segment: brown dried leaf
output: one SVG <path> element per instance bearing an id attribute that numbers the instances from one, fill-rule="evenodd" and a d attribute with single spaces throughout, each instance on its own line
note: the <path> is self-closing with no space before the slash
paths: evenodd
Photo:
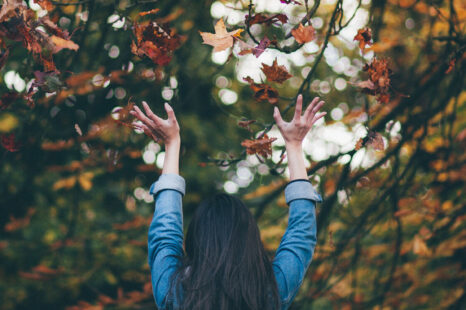
<path id="1" fill-rule="evenodd" d="M 271 67 L 263 63 L 262 64 L 263 67 L 261 69 L 264 73 L 266 76 L 268 80 L 276 82 L 281 84 L 282 83 L 288 79 L 292 77 L 292 75 L 288 73 L 288 72 L 285 66 L 281 65 L 279 66 L 277 62 L 277 58 L 276 57 Z"/>
<path id="2" fill-rule="evenodd" d="M 250 84 L 250 88 L 254 91 L 254 97 L 257 101 L 261 101 L 266 100 L 270 103 L 275 105 L 278 101 L 278 91 L 270 86 L 266 84 L 259 84 L 255 83 L 249 76 L 245 78 L 242 79 L 244 80 Z"/>
<path id="3" fill-rule="evenodd" d="M 269 138 L 265 133 L 261 138 L 253 140 L 246 139 L 240 144 L 244 147 L 246 147 L 247 154 L 257 154 L 262 156 L 265 157 L 272 154 L 272 150 L 271 146 L 272 142 L 276 140 L 278 138 Z"/>

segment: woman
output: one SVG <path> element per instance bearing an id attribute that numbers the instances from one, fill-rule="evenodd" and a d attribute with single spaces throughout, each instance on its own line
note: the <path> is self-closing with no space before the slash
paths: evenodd
<path id="1" fill-rule="evenodd" d="M 182 197 L 185 193 L 185 181 L 179 174 L 179 162 L 180 140 L 179 127 L 173 110 L 166 102 L 165 107 L 169 119 L 164 120 L 153 113 L 147 104 L 143 103 L 145 114 L 136 105 L 131 113 L 143 123 L 138 126 L 156 141 L 162 140 L 165 144 L 165 159 L 161 176 L 151 187 L 150 191 L 155 197 L 156 207 L 148 235 L 148 259 L 151 271 L 153 292 L 158 309 L 197 309 L 201 310 L 218 309 L 287 309 L 297 293 L 312 258 L 316 242 L 315 203 L 322 201 L 308 180 L 302 149 L 302 141 L 314 123 L 327 113 L 316 114 L 324 103 L 315 97 L 302 116 L 302 96 L 299 94 L 293 119 L 290 123 L 283 120 L 276 106 L 274 112 L 274 119 L 285 141 L 290 175 L 290 181 L 285 190 L 285 197 L 290 209 L 288 227 L 272 262 L 267 257 L 261 241 L 257 225 L 249 210 L 239 199 L 227 194 L 218 194 L 205 201 L 197 208 L 188 228 L 185 244 L 186 256 L 183 251 Z"/>

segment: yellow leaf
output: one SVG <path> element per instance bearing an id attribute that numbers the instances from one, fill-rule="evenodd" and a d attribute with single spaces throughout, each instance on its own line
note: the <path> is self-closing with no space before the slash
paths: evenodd
<path id="1" fill-rule="evenodd" d="M 54 183 L 53 188 L 54 190 L 58 190 L 63 188 L 68 189 L 72 188 L 76 183 L 76 179 L 77 180 L 75 176 L 70 176 L 72 177 L 64 178 L 59 180 Z"/>
<path id="2" fill-rule="evenodd" d="M 91 181 L 94 176 L 95 175 L 91 172 L 86 172 L 82 174 L 81 174 L 78 179 L 80 185 L 83 190 L 87 191 L 91 189 L 92 187 L 92 181 Z"/>

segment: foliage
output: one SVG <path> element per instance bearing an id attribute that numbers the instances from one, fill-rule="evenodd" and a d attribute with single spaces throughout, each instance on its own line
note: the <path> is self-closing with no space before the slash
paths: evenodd
<path id="1" fill-rule="evenodd" d="M 388 309 L 463 308 L 466 303 L 464 261 L 466 244 L 464 184 L 466 171 L 464 146 L 466 139 L 464 76 L 466 9 L 462 1 L 393 0 L 377 1 L 242 1 L 38 0 L 4 0 L 0 12 L 0 134 L 1 138 L 0 191 L 0 302 L 3 309 L 130 309 L 154 308 L 147 260 L 146 235 L 154 207 L 147 188 L 158 177 L 164 150 L 135 129 L 129 109 L 145 99 L 157 113 L 163 114 L 163 101 L 171 101 L 182 128 L 182 174 L 189 184 L 184 200 L 185 226 L 201 199 L 222 188 L 243 197 L 258 221 L 265 246 L 272 256 L 286 227 L 287 210 L 283 194 L 287 172 L 284 146 L 273 126 L 272 110 L 277 105 L 285 117 L 301 92 L 308 103 L 316 94 L 325 100 L 331 118 L 316 127 L 305 144 L 309 176 L 325 200 L 318 208 L 318 243 L 312 263 L 292 309 L 362 308 Z"/>

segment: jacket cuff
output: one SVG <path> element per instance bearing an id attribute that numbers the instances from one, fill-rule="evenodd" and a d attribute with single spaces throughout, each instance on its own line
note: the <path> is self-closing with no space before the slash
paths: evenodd
<path id="1" fill-rule="evenodd" d="M 155 196 L 156 195 L 161 191 L 166 189 L 170 189 L 175 190 L 179 192 L 184 196 L 185 194 L 185 182 L 184 178 L 177 174 L 162 174 L 157 181 L 152 184 L 150 188 L 150 194 Z"/>
<path id="2" fill-rule="evenodd" d="M 299 199 L 308 199 L 317 202 L 323 202 L 322 198 L 316 191 L 312 185 L 309 180 L 303 179 L 295 180 L 288 183 L 285 189 L 285 198 L 288 205 L 294 200 Z"/>

